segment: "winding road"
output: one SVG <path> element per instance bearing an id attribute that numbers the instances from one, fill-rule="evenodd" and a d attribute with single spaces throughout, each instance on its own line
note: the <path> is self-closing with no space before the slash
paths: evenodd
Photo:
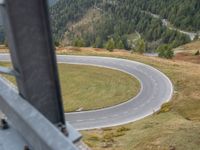
<path id="1" fill-rule="evenodd" d="M 162 21 L 163 26 L 165 26 L 169 29 L 172 30 L 177 31 L 188 36 L 189 36 L 189 37 L 191 41 L 195 39 L 196 36 L 199 36 L 200 39 L 199 33 L 197 32 L 191 32 L 182 30 L 177 28 L 170 25 L 171 24 L 168 20 L 161 17 L 160 15 L 152 13 L 152 12 L 142 10 L 141 12 L 143 12 L 147 14 L 148 14 L 154 18 L 159 19 Z"/>
<path id="2" fill-rule="evenodd" d="M 57 59 L 59 63 L 76 64 L 90 65 L 104 67 L 113 69 L 121 71 L 127 73 L 136 78 L 140 81 L 141 85 L 141 89 L 137 96 L 124 103 L 115 106 L 97 110 L 89 111 L 78 112 L 68 113 L 65 114 L 66 120 L 71 124 L 78 130 L 85 130 L 99 128 L 115 126 L 124 124 L 132 122 L 143 118 L 151 114 L 160 109 L 161 105 L 166 102 L 167 102 L 171 99 L 173 92 L 173 87 L 171 82 L 168 77 L 161 72 L 150 66 L 137 62 L 124 59 L 106 57 L 86 56 L 72 56 L 58 55 Z M 8 54 L 0 54 L 0 61 L 10 61 L 10 58 Z"/>

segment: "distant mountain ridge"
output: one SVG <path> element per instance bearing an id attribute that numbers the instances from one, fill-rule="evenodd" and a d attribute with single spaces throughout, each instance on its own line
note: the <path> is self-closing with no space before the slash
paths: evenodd
<path id="1" fill-rule="evenodd" d="M 53 33 L 56 41 L 60 41 L 65 45 L 80 45 L 98 47 L 104 47 L 110 39 L 114 39 L 114 44 L 116 48 L 120 48 L 131 49 L 133 44 L 129 44 L 128 41 L 132 41 L 134 40 L 129 38 L 136 33 L 140 33 L 142 38 L 146 41 L 147 50 L 156 49 L 161 45 L 166 44 L 173 48 L 188 42 L 191 40 L 188 35 L 175 30 L 170 30 L 168 27 L 164 26 L 161 19 L 152 17 L 151 15 L 145 14 L 141 11 L 148 11 L 159 15 L 163 18 L 168 19 L 175 27 L 183 30 L 194 31 L 194 32 L 199 31 L 200 27 L 200 9 L 199 0 L 190 0 L 192 1 L 183 0 L 183 2 L 179 0 L 140 0 L 142 1 L 134 0 L 61 0 L 50 9 L 53 28 Z M 99 17 L 92 17 L 88 14 L 92 14 Z M 120 42 L 120 46 L 116 44 Z"/>

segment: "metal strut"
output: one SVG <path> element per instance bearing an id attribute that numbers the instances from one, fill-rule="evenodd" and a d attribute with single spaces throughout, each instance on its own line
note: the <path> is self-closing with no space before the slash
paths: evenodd
<path id="1" fill-rule="evenodd" d="M 18 89 L 21 96 L 25 99 L 37 109 L 50 121 L 55 124 L 59 124 L 60 123 L 65 124 L 65 121 L 60 88 L 54 48 L 52 44 L 52 39 L 49 20 L 48 11 L 48 6 L 46 0 L 5 0 L 5 8 L 6 24 L 8 36 L 8 44 L 10 49 L 13 66 L 15 71 L 19 73 L 19 76 L 16 77 Z"/>

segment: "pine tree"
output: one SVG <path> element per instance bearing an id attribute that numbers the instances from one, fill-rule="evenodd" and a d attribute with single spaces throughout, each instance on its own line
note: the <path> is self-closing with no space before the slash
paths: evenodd
<path id="1" fill-rule="evenodd" d="M 157 50 L 159 54 L 159 57 L 170 59 L 173 58 L 174 54 L 173 50 L 171 49 L 169 45 L 165 44 L 165 45 L 160 46 Z"/>
<path id="2" fill-rule="evenodd" d="M 119 49 L 124 49 L 124 45 L 122 41 L 123 40 L 118 40 L 120 41 L 116 42 L 116 46 L 115 47 Z"/>
<path id="3" fill-rule="evenodd" d="M 99 37 L 100 36 L 96 37 L 94 45 L 95 48 L 102 48 L 102 43 L 103 43 L 101 38 Z"/>
<path id="4" fill-rule="evenodd" d="M 145 42 L 144 39 L 140 38 L 142 39 L 137 40 L 136 45 L 136 49 L 135 47 L 136 52 L 141 53 L 139 54 L 143 54 L 145 52 L 146 48 Z"/>
<path id="5" fill-rule="evenodd" d="M 114 51 L 113 50 L 115 47 L 115 43 L 113 39 L 112 37 L 111 40 L 110 38 L 106 44 L 105 48 L 110 51 Z"/>
<path id="6" fill-rule="evenodd" d="M 84 47 L 85 45 L 85 43 L 83 39 L 81 38 L 75 38 L 73 44 L 74 46 L 79 47 Z"/>

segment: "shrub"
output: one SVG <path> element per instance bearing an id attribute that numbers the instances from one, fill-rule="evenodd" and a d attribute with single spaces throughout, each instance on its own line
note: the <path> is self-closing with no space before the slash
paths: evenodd
<path id="1" fill-rule="evenodd" d="M 112 136 L 117 137 L 124 136 L 126 134 L 123 132 L 117 132 Z"/>
<path id="2" fill-rule="evenodd" d="M 98 136 L 94 135 L 90 137 L 89 136 L 88 140 L 95 141 L 100 141 L 100 138 Z"/>
<path id="3" fill-rule="evenodd" d="M 130 129 L 126 127 L 121 127 L 117 129 L 117 132 L 120 132 L 129 131 Z"/>
<path id="4" fill-rule="evenodd" d="M 114 133 L 112 132 L 110 132 L 103 135 L 103 141 L 106 142 L 114 142 L 113 136 L 114 138 Z"/>
<path id="5" fill-rule="evenodd" d="M 195 56 L 199 56 L 200 55 L 200 51 L 198 50 L 195 54 Z"/>
<path id="6" fill-rule="evenodd" d="M 73 42 L 73 45 L 77 47 L 84 47 L 85 45 L 85 41 L 81 38 L 75 38 Z"/>
<path id="7" fill-rule="evenodd" d="M 166 102 L 168 103 L 164 103 L 161 108 L 159 112 L 157 113 L 164 113 L 169 112 L 172 108 L 172 106 L 170 102 Z"/>
<path id="8" fill-rule="evenodd" d="M 157 50 L 159 57 L 170 59 L 172 59 L 174 55 L 174 53 L 172 49 L 171 50 L 170 46 L 166 45 L 161 45 L 163 46 L 160 46 Z"/>

